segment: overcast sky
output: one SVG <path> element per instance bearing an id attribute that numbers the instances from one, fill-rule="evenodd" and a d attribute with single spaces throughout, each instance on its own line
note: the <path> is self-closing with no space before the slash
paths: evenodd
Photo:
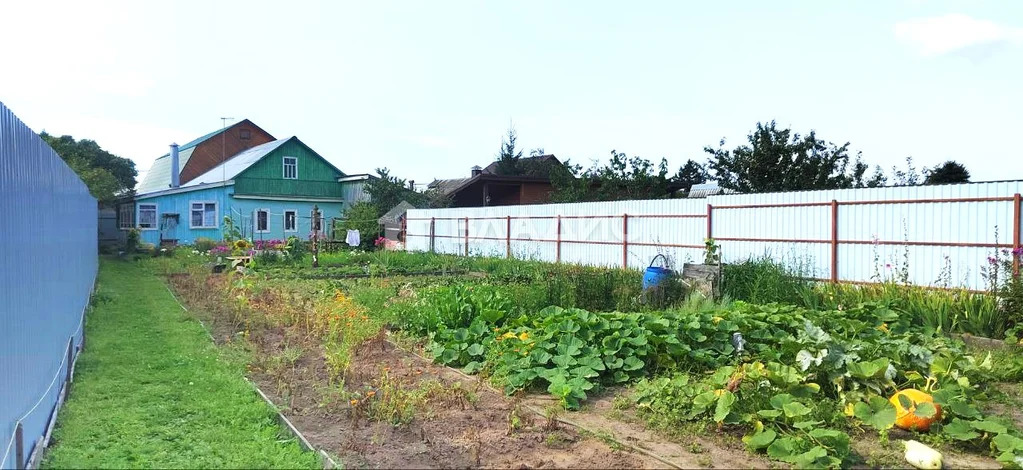
<path id="1" fill-rule="evenodd" d="M 911 155 L 922 167 L 953 158 L 965 164 L 977 180 L 1023 178 L 1023 152 L 1019 144 L 1023 112 L 1023 1 L 981 1 L 885 0 L 848 2 L 518 1 L 273 1 L 62 2 L 1 0 L 0 99 L 34 130 L 93 139 L 114 153 L 135 160 L 142 174 L 171 142 L 183 143 L 220 127 L 220 117 L 249 118 L 280 139 L 294 134 L 350 175 L 386 166 L 398 175 L 424 183 L 434 178 L 467 176 L 472 165 L 492 162 L 510 122 L 518 131 L 521 148 L 537 148 L 580 163 L 607 158 L 612 149 L 655 160 L 666 157 L 674 170 L 689 158 L 705 161 L 704 145 L 740 144 L 757 121 L 771 121 L 839 143 L 849 142 L 870 163 L 889 168 Z"/>

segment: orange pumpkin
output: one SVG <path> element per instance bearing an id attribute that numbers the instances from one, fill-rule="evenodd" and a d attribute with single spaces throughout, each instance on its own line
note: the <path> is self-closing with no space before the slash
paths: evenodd
<path id="1" fill-rule="evenodd" d="M 940 405 L 934 404 L 933 397 L 929 394 L 919 390 L 911 389 L 907 389 L 898 392 L 888 400 L 896 407 L 896 426 L 902 429 L 914 431 L 928 431 L 932 423 L 941 421 L 942 411 Z M 933 404 L 936 410 L 932 417 L 924 417 L 916 415 L 915 412 L 918 404 L 927 402 Z M 909 408 L 904 407 L 900 396 L 905 397 L 911 404 Z"/>

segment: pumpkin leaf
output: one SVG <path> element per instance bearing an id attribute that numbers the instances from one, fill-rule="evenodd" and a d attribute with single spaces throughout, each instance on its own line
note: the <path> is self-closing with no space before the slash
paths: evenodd
<path id="1" fill-rule="evenodd" d="M 777 432 L 771 429 L 765 429 L 761 431 L 750 435 L 742 437 L 745 444 L 753 450 L 759 450 L 767 447 L 777 438 Z"/>
<path id="2" fill-rule="evenodd" d="M 932 419 L 936 417 L 937 413 L 937 409 L 933 403 L 927 402 L 922 402 L 917 404 L 913 412 L 913 414 L 919 417 L 927 419 Z"/>

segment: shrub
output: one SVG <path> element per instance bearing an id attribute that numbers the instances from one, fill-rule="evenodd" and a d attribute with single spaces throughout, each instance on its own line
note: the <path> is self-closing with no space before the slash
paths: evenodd
<path id="1" fill-rule="evenodd" d="M 141 233 L 138 228 L 133 228 L 127 231 L 124 251 L 128 253 L 133 253 L 139 249 L 140 237 Z"/>
<path id="2" fill-rule="evenodd" d="M 211 251 L 218 243 L 210 238 L 204 237 L 198 237 L 193 243 L 193 249 L 203 253 Z"/>
<path id="3" fill-rule="evenodd" d="M 741 263 L 724 265 L 722 276 L 722 292 L 728 297 L 753 303 L 763 304 L 777 302 L 795 304 L 801 304 L 805 291 L 811 286 L 811 281 L 800 278 L 801 273 L 794 272 L 767 256 L 755 259 L 751 258 Z"/>
<path id="4" fill-rule="evenodd" d="M 349 230 L 358 230 L 360 234 L 360 247 L 364 249 L 372 249 L 374 246 L 374 242 L 380 233 L 380 226 L 378 222 L 379 214 L 375 205 L 369 202 L 358 202 L 347 208 L 343 214 L 343 219 L 339 225 L 342 232 L 335 232 L 337 237 L 345 238 L 343 233 Z"/>

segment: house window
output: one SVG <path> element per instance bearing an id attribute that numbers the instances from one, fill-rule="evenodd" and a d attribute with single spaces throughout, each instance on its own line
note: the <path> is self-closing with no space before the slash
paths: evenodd
<path id="1" fill-rule="evenodd" d="M 190 204 L 190 228 L 195 229 L 218 228 L 218 212 L 217 203 L 213 201 L 192 201 Z"/>
<path id="2" fill-rule="evenodd" d="M 239 139 L 242 140 L 250 140 L 251 138 L 251 130 L 249 129 L 240 129 L 239 132 Z"/>
<path id="3" fill-rule="evenodd" d="M 284 232 L 297 232 L 297 212 L 294 210 L 285 210 L 284 213 Z"/>
<path id="4" fill-rule="evenodd" d="M 134 228 L 135 224 L 134 211 L 134 204 L 122 204 L 118 206 L 118 220 L 119 228 L 123 230 L 128 230 Z"/>
<path id="5" fill-rule="evenodd" d="M 269 211 L 266 209 L 261 209 L 256 211 L 255 218 L 255 231 L 263 233 L 269 232 L 268 222 L 269 218 Z"/>
<path id="6" fill-rule="evenodd" d="M 297 179 L 297 169 L 298 159 L 295 157 L 283 157 L 283 179 Z"/>
<path id="7" fill-rule="evenodd" d="M 157 227 L 157 204 L 138 204 L 138 228 L 145 230 L 155 230 Z"/>

